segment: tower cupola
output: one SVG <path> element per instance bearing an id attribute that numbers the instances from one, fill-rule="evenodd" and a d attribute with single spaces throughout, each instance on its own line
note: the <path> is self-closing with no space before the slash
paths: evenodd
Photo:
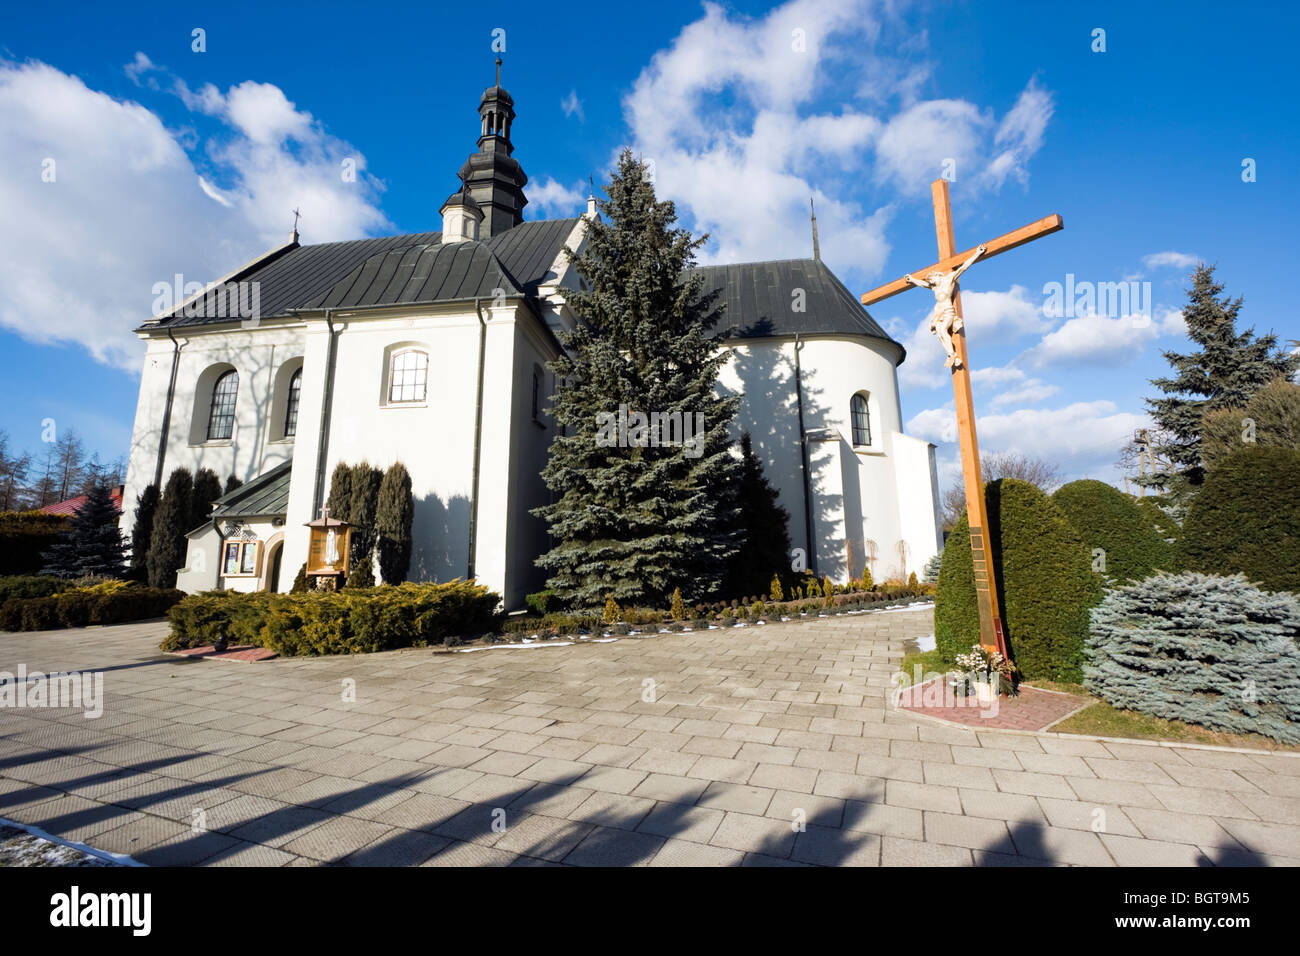
<path id="1" fill-rule="evenodd" d="M 513 98 L 500 84 L 502 60 L 498 57 L 496 61 L 496 77 L 494 85 L 484 90 L 479 103 L 480 129 L 476 152 L 472 153 L 460 169 L 459 174 L 468 192 L 481 211 L 479 238 L 489 238 L 523 222 L 522 211 L 527 202 L 523 189 L 528 180 L 518 161 L 514 159 L 511 136 L 516 115 Z"/>

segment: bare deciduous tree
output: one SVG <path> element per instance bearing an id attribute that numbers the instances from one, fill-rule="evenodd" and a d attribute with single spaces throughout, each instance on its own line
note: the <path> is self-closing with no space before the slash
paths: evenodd
<path id="1" fill-rule="evenodd" d="M 1012 478 L 1030 482 L 1048 493 L 1061 484 L 1063 476 L 1059 466 L 1022 453 L 1006 452 L 980 456 L 983 481 L 988 482 L 1003 478 Z M 945 530 L 951 530 L 965 510 L 966 504 L 964 483 L 959 480 L 948 488 L 941 500 Z"/>

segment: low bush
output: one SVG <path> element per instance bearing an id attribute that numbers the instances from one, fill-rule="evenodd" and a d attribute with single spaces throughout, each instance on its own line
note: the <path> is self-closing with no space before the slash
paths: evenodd
<path id="1" fill-rule="evenodd" d="M 257 643 L 286 656 L 369 652 L 402 647 L 442 644 L 449 638 L 478 635 L 497 629 L 499 596 L 480 585 L 459 580 L 441 584 L 384 585 L 351 591 L 272 595 L 263 593 L 208 592 L 184 598 L 169 614 L 173 630 L 161 647 L 166 650 L 209 645 L 225 635 L 231 643 Z"/>
<path id="2" fill-rule="evenodd" d="M 275 596 L 265 592 L 245 593 L 218 590 L 189 595 L 169 610 L 168 617 L 172 627 L 171 633 L 161 646 L 167 651 L 212 645 L 223 637 L 232 645 L 261 644 L 261 629 L 265 623 L 271 602 Z"/>
<path id="3" fill-rule="evenodd" d="M 1293 594 L 1264 592 L 1247 581 L 1244 575 L 1229 577 L 1188 573 L 1158 576 L 1110 592 L 1092 612 L 1090 636 L 1085 651 L 1084 685 L 1115 707 L 1235 733 L 1256 733 L 1287 744 L 1300 744 L 1300 601 Z"/>
<path id="4" fill-rule="evenodd" d="M 12 598 L 25 598 L 48 597 L 68 588 L 69 583 L 52 575 L 15 575 L 0 577 L 0 606 Z"/>
<path id="5" fill-rule="evenodd" d="M 56 628 L 114 624 L 162 616 L 185 595 L 175 589 L 157 589 L 138 585 L 113 582 L 122 586 L 97 585 L 90 588 L 67 590 L 55 595 L 27 598 L 11 598 L 0 605 L 0 630 L 11 631 L 47 630 Z"/>
<path id="6" fill-rule="evenodd" d="M 552 589 L 546 589 L 541 591 L 526 595 L 525 602 L 528 608 L 539 616 L 544 616 L 556 605 L 556 592 Z"/>

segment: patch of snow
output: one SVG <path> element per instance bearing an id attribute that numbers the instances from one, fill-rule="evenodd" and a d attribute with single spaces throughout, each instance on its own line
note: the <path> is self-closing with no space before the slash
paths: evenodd
<path id="1" fill-rule="evenodd" d="M 934 634 L 930 634 L 916 639 L 916 642 L 920 651 L 925 652 L 931 651 L 936 649 L 936 638 Z"/>
<path id="2" fill-rule="evenodd" d="M 476 647 L 454 649 L 458 653 L 468 653 L 496 649 L 521 648 L 554 647 L 570 646 L 575 642 L 569 641 L 561 642 L 527 642 L 507 644 L 499 644 Z"/>

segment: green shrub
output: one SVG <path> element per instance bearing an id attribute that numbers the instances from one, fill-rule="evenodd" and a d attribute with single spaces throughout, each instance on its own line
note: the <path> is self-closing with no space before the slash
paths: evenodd
<path id="1" fill-rule="evenodd" d="M 291 588 L 290 593 L 298 594 L 307 592 L 308 588 L 308 581 L 306 571 L 307 566 L 305 561 L 295 576 Z"/>
<path id="2" fill-rule="evenodd" d="M 174 650 L 212 645 L 224 636 L 231 645 L 250 644 L 261 644 L 261 631 L 274 596 L 265 592 L 243 593 L 216 590 L 187 596 L 169 610 L 167 615 L 172 627 L 170 635 L 164 642 L 162 650 Z"/>
<path id="3" fill-rule="evenodd" d="M 528 608 L 540 616 L 545 616 L 555 603 L 556 593 L 552 588 L 526 595 L 525 601 Z"/>
<path id="4" fill-rule="evenodd" d="M 1026 679 L 1077 681 L 1081 675 L 1083 645 L 1088 631 L 1088 610 L 1103 596 L 1098 577 L 1090 569 L 1091 558 L 1080 535 L 1040 489 L 1030 483 L 1014 479 L 1002 479 L 985 485 L 989 515 L 988 544 L 998 582 L 1002 618 L 1011 655 Z M 968 519 L 963 513 L 946 542 L 936 595 L 935 622 L 937 648 L 949 662 L 980 640 Z M 908 596 L 906 592 L 895 595 L 886 592 L 887 599 Z"/>
<path id="5" fill-rule="evenodd" d="M 162 646 L 166 650 L 209 645 L 224 635 L 234 644 L 256 643 L 287 656 L 370 652 L 393 648 L 444 643 L 446 638 L 481 634 L 497 628 L 499 596 L 480 585 L 459 580 L 441 584 L 384 585 L 353 591 L 276 595 L 264 593 L 209 592 L 184 598 L 169 614 L 173 630 Z"/>
<path id="6" fill-rule="evenodd" d="M 1164 496 L 1152 495 L 1137 498 L 1137 506 L 1149 525 L 1162 540 L 1170 546 L 1174 545 L 1182 531 L 1179 524 L 1163 506 Z M 1171 561 L 1173 552 L 1171 547 Z"/>
<path id="7" fill-rule="evenodd" d="M 39 631 L 56 629 L 60 627 L 59 616 L 59 598 L 55 596 L 22 600 L 20 612 L 21 616 L 19 629 L 25 631 Z"/>
<path id="8" fill-rule="evenodd" d="M 85 627 L 90 621 L 90 613 L 91 605 L 99 596 L 87 592 L 74 590 L 59 595 L 55 598 L 59 622 L 61 627 Z"/>
<path id="9" fill-rule="evenodd" d="M 56 595 L 30 598 L 11 598 L 0 605 L 0 630 L 13 631 L 45 630 L 63 627 L 78 627 L 121 623 L 161 616 L 185 595 L 174 589 L 158 589 L 112 581 L 112 586 L 102 584 L 82 589 L 68 590 Z"/>
<path id="10" fill-rule="evenodd" d="M 1230 577 L 1186 574 L 1159 576 L 1111 591 L 1093 612 L 1083 679 L 1087 688 L 1114 706 L 1234 733 L 1258 733 L 1288 744 L 1300 744 L 1300 602 L 1293 594 L 1261 592 L 1241 575 Z"/>
<path id="11" fill-rule="evenodd" d="M 1092 565 L 1109 584 L 1123 584 L 1148 577 L 1157 570 L 1170 570 L 1172 566 L 1172 548 L 1155 530 L 1149 517 L 1139 508 L 1136 500 L 1104 482 L 1089 479 L 1070 482 L 1055 491 L 1050 498 L 1079 533 L 1092 555 Z"/>
<path id="12" fill-rule="evenodd" d="M 365 553 L 361 558 L 357 559 L 348 574 L 345 585 L 347 589 L 369 588 L 374 587 L 376 583 L 373 570 L 373 561 L 370 553 Z"/>
<path id="13" fill-rule="evenodd" d="M 1241 573 L 1267 590 L 1300 592 L 1300 474 L 1300 451 L 1278 447 L 1248 446 L 1223 458 L 1208 474 L 1187 515 L 1174 558 L 1182 570 L 1229 575 Z"/>
<path id="14" fill-rule="evenodd" d="M 68 588 L 70 583 L 56 577 L 45 575 L 14 575 L 0 578 L 0 605 L 12 598 L 29 598 L 50 596 Z"/>
<path id="15" fill-rule="evenodd" d="M 90 605 L 89 624 L 108 625 L 165 616 L 171 607 L 185 597 L 184 592 L 173 588 L 155 588 L 143 586 L 134 586 L 123 589 L 94 595 Z"/>

